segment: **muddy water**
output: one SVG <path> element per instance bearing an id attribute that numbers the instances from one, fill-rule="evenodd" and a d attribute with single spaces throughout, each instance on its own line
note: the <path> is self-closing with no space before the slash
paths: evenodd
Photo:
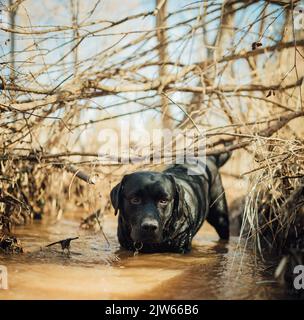
<path id="1" fill-rule="evenodd" d="M 106 243 L 100 232 L 95 233 L 79 229 L 79 219 L 64 219 L 58 222 L 36 222 L 32 224 L 15 230 L 26 252 L 20 256 L 0 256 L 0 264 L 7 266 L 9 286 L 8 290 L 0 290 L 0 299 L 279 299 L 284 298 L 283 290 L 279 285 L 272 281 L 272 271 L 260 261 L 256 261 L 250 249 L 244 250 L 238 248 L 237 238 L 232 238 L 228 244 L 220 242 L 210 226 L 204 226 L 195 239 L 192 252 L 186 255 L 172 254 L 140 254 L 135 256 L 131 253 L 120 250 L 116 237 L 116 220 L 111 216 L 105 216 L 104 226 L 110 245 Z M 45 248 L 46 244 L 72 236 L 79 236 L 79 239 L 72 242 L 70 255 L 63 254 L 60 245 Z"/>

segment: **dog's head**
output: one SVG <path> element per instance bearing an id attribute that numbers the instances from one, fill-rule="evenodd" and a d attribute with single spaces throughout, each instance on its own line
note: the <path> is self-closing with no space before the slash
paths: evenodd
<path id="1" fill-rule="evenodd" d="M 169 224 L 178 214 L 178 209 L 182 196 L 182 192 L 175 180 L 174 177 L 168 174 L 155 172 L 137 172 L 123 177 L 122 181 L 111 190 L 111 201 L 116 213 L 120 211 L 121 219 L 126 226 L 130 233 L 131 241 L 138 242 L 145 244 L 154 244 L 161 243 L 164 239 Z"/>

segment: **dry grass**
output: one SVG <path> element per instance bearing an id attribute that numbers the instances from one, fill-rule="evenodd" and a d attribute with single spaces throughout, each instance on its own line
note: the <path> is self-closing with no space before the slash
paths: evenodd
<path id="1" fill-rule="evenodd" d="M 201 127 L 206 130 L 207 154 L 217 154 L 230 150 L 235 154 L 223 170 L 228 201 L 232 202 L 239 194 L 248 194 L 242 232 L 254 240 L 257 250 L 262 251 L 265 242 L 269 247 L 286 242 L 300 211 L 301 199 L 295 208 L 290 198 L 303 183 L 303 109 L 304 31 L 293 29 L 293 4 L 279 1 L 260 1 L 257 7 L 256 1 L 192 2 L 177 8 L 161 8 L 162 19 L 154 17 L 160 10 L 140 10 L 135 2 L 128 7 L 133 13 L 119 11 L 120 3 L 112 1 L 99 11 L 100 0 L 90 7 L 81 3 L 77 12 L 64 1 L 59 4 L 44 0 L 44 4 L 56 13 L 64 11 L 65 17 L 54 15 L 54 21 L 44 22 L 45 9 L 40 7 L 40 2 L 21 2 L 18 13 L 20 21 L 15 25 L 3 25 L 2 30 L 10 40 L 2 57 L 6 63 L 0 65 L 1 86 L 0 107 L 0 227 L 1 233 L 9 233 L 10 223 L 19 224 L 48 213 L 59 220 L 65 212 L 81 209 L 86 217 L 100 208 L 102 213 L 109 211 L 109 190 L 124 173 L 140 168 L 149 169 L 151 165 L 103 165 L 98 154 L 100 143 L 99 131 L 105 128 L 114 128 L 119 131 L 122 119 L 135 128 L 140 125 L 149 131 L 169 125 L 173 128 L 187 129 Z M 76 178 L 80 168 L 90 176 L 98 175 L 97 183 L 91 186 Z M 143 141 L 132 141 L 134 148 L 143 149 Z M 230 142 L 229 148 L 222 145 L 223 141 Z M 60 43 L 53 45 L 56 34 Z M 28 12 L 36 12 L 35 16 L 30 17 Z M 18 51 L 11 43 L 19 44 Z M 68 24 L 66 16 L 73 18 Z M 76 172 L 70 169 L 74 165 Z"/>
<path id="2" fill-rule="evenodd" d="M 304 145 L 302 140 L 287 140 L 279 139 L 276 141 L 257 143 L 255 156 L 258 162 L 260 169 L 253 175 L 252 175 L 244 213 L 244 220 L 242 228 L 242 234 L 247 233 L 249 237 L 253 239 L 260 252 L 266 246 L 270 249 L 276 248 L 282 250 L 290 242 L 290 238 L 300 236 L 302 233 L 303 225 L 297 225 L 303 213 L 303 195 L 298 191 L 303 189 L 304 165 Z"/>

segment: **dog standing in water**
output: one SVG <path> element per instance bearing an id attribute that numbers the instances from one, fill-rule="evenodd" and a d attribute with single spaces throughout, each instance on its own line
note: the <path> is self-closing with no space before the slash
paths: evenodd
<path id="1" fill-rule="evenodd" d="M 230 157 L 229 153 L 218 156 L 211 156 L 207 157 L 203 172 L 199 175 L 189 175 L 188 170 L 193 168 L 188 164 L 171 166 L 162 172 L 154 172 L 148 171 L 132 173 L 124 176 L 120 183 L 111 190 L 111 201 L 117 215 L 119 211 L 118 222 L 118 239 L 122 247 L 129 250 L 144 252 L 177 252 L 184 253 L 190 251 L 192 240 L 206 219 L 214 227 L 221 239 L 229 240 L 229 223 L 226 199 L 220 175 L 218 170 Z"/>

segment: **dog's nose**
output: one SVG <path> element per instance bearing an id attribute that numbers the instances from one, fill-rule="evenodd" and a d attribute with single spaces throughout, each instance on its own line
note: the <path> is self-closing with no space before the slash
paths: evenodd
<path id="1" fill-rule="evenodd" d="M 144 220 L 142 224 L 141 225 L 142 230 L 146 231 L 144 232 L 150 232 L 148 233 L 156 232 L 158 228 L 158 226 L 159 226 L 157 221 L 156 220 L 152 220 L 148 219 L 150 220 Z"/>

